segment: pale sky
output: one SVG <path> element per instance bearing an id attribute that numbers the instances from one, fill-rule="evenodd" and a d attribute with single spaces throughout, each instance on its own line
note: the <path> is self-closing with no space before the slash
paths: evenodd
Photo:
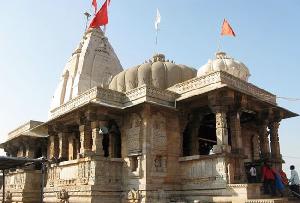
<path id="1" fill-rule="evenodd" d="M 208 58 L 213 58 L 220 40 L 222 49 L 231 56 L 247 65 L 251 73 L 250 82 L 279 96 L 294 98 L 300 98 L 299 40 L 300 32 L 300 1 L 296 0 L 281 1 L 277 0 L 253 1 L 227 0 L 166 0 L 162 1 L 156 0 L 112 0 L 109 12 L 110 22 L 107 31 L 107 35 L 119 58 L 124 68 L 132 67 L 143 62 L 151 57 L 155 51 L 155 38 L 154 21 L 157 7 L 161 11 L 161 27 L 158 50 L 177 63 L 189 65 L 197 69 L 207 62 Z M 84 11 L 92 12 L 91 1 L 87 0 L 27 0 L 25 1 L 0 1 L 0 91 L 2 95 L 0 102 L 0 142 L 4 141 L 8 132 L 31 119 L 35 120 L 46 121 L 51 99 L 64 66 L 83 35 L 85 24 Z M 288 165 L 294 164 L 300 173 L 300 141 L 298 137 L 300 130 L 300 117 L 282 121 L 280 128 L 280 134 L 281 152 Z M 237 35 L 236 38 L 220 38 L 220 29 L 223 18 L 227 18 Z M 296 113 L 300 113 L 300 101 L 289 101 L 278 98 L 278 104 Z M 99 8 L 103 1 L 98 0 Z"/>

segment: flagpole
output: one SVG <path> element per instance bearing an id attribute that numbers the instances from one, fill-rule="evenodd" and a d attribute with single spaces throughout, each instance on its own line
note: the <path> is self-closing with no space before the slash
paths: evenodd
<path id="1" fill-rule="evenodd" d="M 158 33 L 159 29 L 157 26 L 156 33 L 156 37 L 155 42 L 156 48 L 156 52 L 158 55 Z"/>
<path id="2" fill-rule="evenodd" d="M 221 46 L 222 36 L 222 34 L 219 38 L 217 46 L 217 52 L 220 52 L 221 50 Z"/>
<path id="3" fill-rule="evenodd" d="M 155 42 L 156 53 L 158 53 L 158 37 L 159 27 L 161 19 L 160 13 L 158 7 L 156 11 L 155 27 L 156 31 Z"/>
<path id="4" fill-rule="evenodd" d="M 110 0 L 106 0 L 106 4 L 107 14 L 107 18 L 109 13 L 108 10 L 110 2 Z M 103 32 L 105 37 L 107 26 L 109 24 L 105 24 L 107 25 L 104 25 Z"/>
<path id="5" fill-rule="evenodd" d="M 219 40 L 218 40 L 218 44 L 217 44 L 217 52 L 220 52 L 221 51 L 221 42 L 222 42 L 222 30 L 221 30 L 221 33 L 220 33 Z M 223 22 L 222 22 L 222 27 L 223 27 L 223 24 L 225 19 L 223 20 Z M 221 29 L 222 29 L 222 28 Z"/>

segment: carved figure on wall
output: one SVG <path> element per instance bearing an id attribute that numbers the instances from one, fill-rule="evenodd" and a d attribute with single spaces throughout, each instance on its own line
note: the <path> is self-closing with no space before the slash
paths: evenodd
<path id="1" fill-rule="evenodd" d="M 127 142 L 128 153 L 136 153 L 141 151 L 140 138 L 142 121 L 141 117 L 138 114 L 134 113 L 129 117 L 128 129 L 126 130 Z"/>
<path id="2" fill-rule="evenodd" d="M 131 203 L 139 203 L 141 200 L 142 196 L 140 191 L 135 189 L 134 187 L 133 189 L 129 190 L 127 194 L 127 200 Z"/>
<path id="3" fill-rule="evenodd" d="M 154 172 L 165 173 L 167 169 L 166 165 L 167 165 L 166 157 L 165 156 L 157 155 L 154 158 L 153 162 L 153 166 L 152 171 Z"/>
<path id="4" fill-rule="evenodd" d="M 162 114 L 158 113 L 152 117 L 152 139 L 153 145 L 152 145 L 155 150 L 166 150 L 167 144 L 166 125 L 166 119 Z"/>
<path id="5" fill-rule="evenodd" d="M 57 192 L 56 196 L 58 200 L 58 202 L 56 203 L 69 203 L 69 197 L 68 192 L 64 189 L 60 190 L 62 191 Z"/>
<path id="6" fill-rule="evenodd" d="M 11 203 L 12 201 L 12 193 L 9 191 L 8 190 L 5 194 L 5 202 L 7 203 Z"/>

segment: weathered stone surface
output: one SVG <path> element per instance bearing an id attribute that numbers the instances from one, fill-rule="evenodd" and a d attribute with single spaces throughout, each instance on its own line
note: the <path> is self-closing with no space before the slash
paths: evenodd
<path id="1" fill-rule="evenodd" d="M 10 134 L 9 140 L 1 145 L 9 156 L 24 156 L 35 158 L 47 154 L 48 163 L 46 169 L 43 198 L 45 203 L 119 203 L 215 202 L 262 202 L 255 199 L 260 197 L 259 184 L 247 184 L 247 164 L 254 162 L 270 161 L 280 168 L 282 163 L 280 151 L 278 129 L 280 120 L 297 115 L 277 106 L 276 96 L 247 82 L 249 71 L 243 64 L 228 57 L 223 53 L 219 53 L 216 60 L 209 63 L 195 76 L 195 70 L 182 65 L 176 65 L 165 60 L 163 55 L 158 54 L 149 62 L 122 72 L 122 67 L 107 39 L 100 30 L 94 29 L 87 32 L 65 67 L 53 99 L 48 121 L 44 124 L 32 121 L 18 128 Z M 6 201 L 11 202 L 29 203 L 39 202 L 39 189 L 42 178 L 37 166 L 30 170 L 20 170 L 7 172 Z M 269 200 L 274 203 L 283 200 Z"/>

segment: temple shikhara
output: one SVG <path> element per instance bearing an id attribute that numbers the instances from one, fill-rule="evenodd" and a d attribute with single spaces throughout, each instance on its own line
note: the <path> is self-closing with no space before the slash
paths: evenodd
<path id="1" fill-rule="evenodd" d="M 248 82 L 251 73 L 245 64 L 231 57 L 225 52 L 216 52 L 215 57 L 198 69 L 175 63 L 163 54 L 149 55 L 145 62 L 130 68 L 124 69 L 107 38 L 100 29 L 88 29 L 64 68 L 52 100 L 48 120 L 44 122 L 30 121 L 9 133 L 7 141 L 0 145 L 9 157 L 47 158 L 43 174 L 40 165 L 30 165 L 12 170 L 6 170 L 5 189 L 5 202 L 32 203 L 40 202 L 41 194 L 45 203 L 167 203 L 180 203 L 213 202 L 223 203 L 258 202 L 262 195 L 260 183 L 248 184 L 249 166 L 254 164 L 260 177 L 260 166 L 266 161 L 279 170 L 284 162 L 281 156 L 278 129 L 282 120 L 298 115 L 277 105 L 275 95 Z M 287 202 L 279 197 L 279 200 L 269 200 L 265 202 Z"/>

